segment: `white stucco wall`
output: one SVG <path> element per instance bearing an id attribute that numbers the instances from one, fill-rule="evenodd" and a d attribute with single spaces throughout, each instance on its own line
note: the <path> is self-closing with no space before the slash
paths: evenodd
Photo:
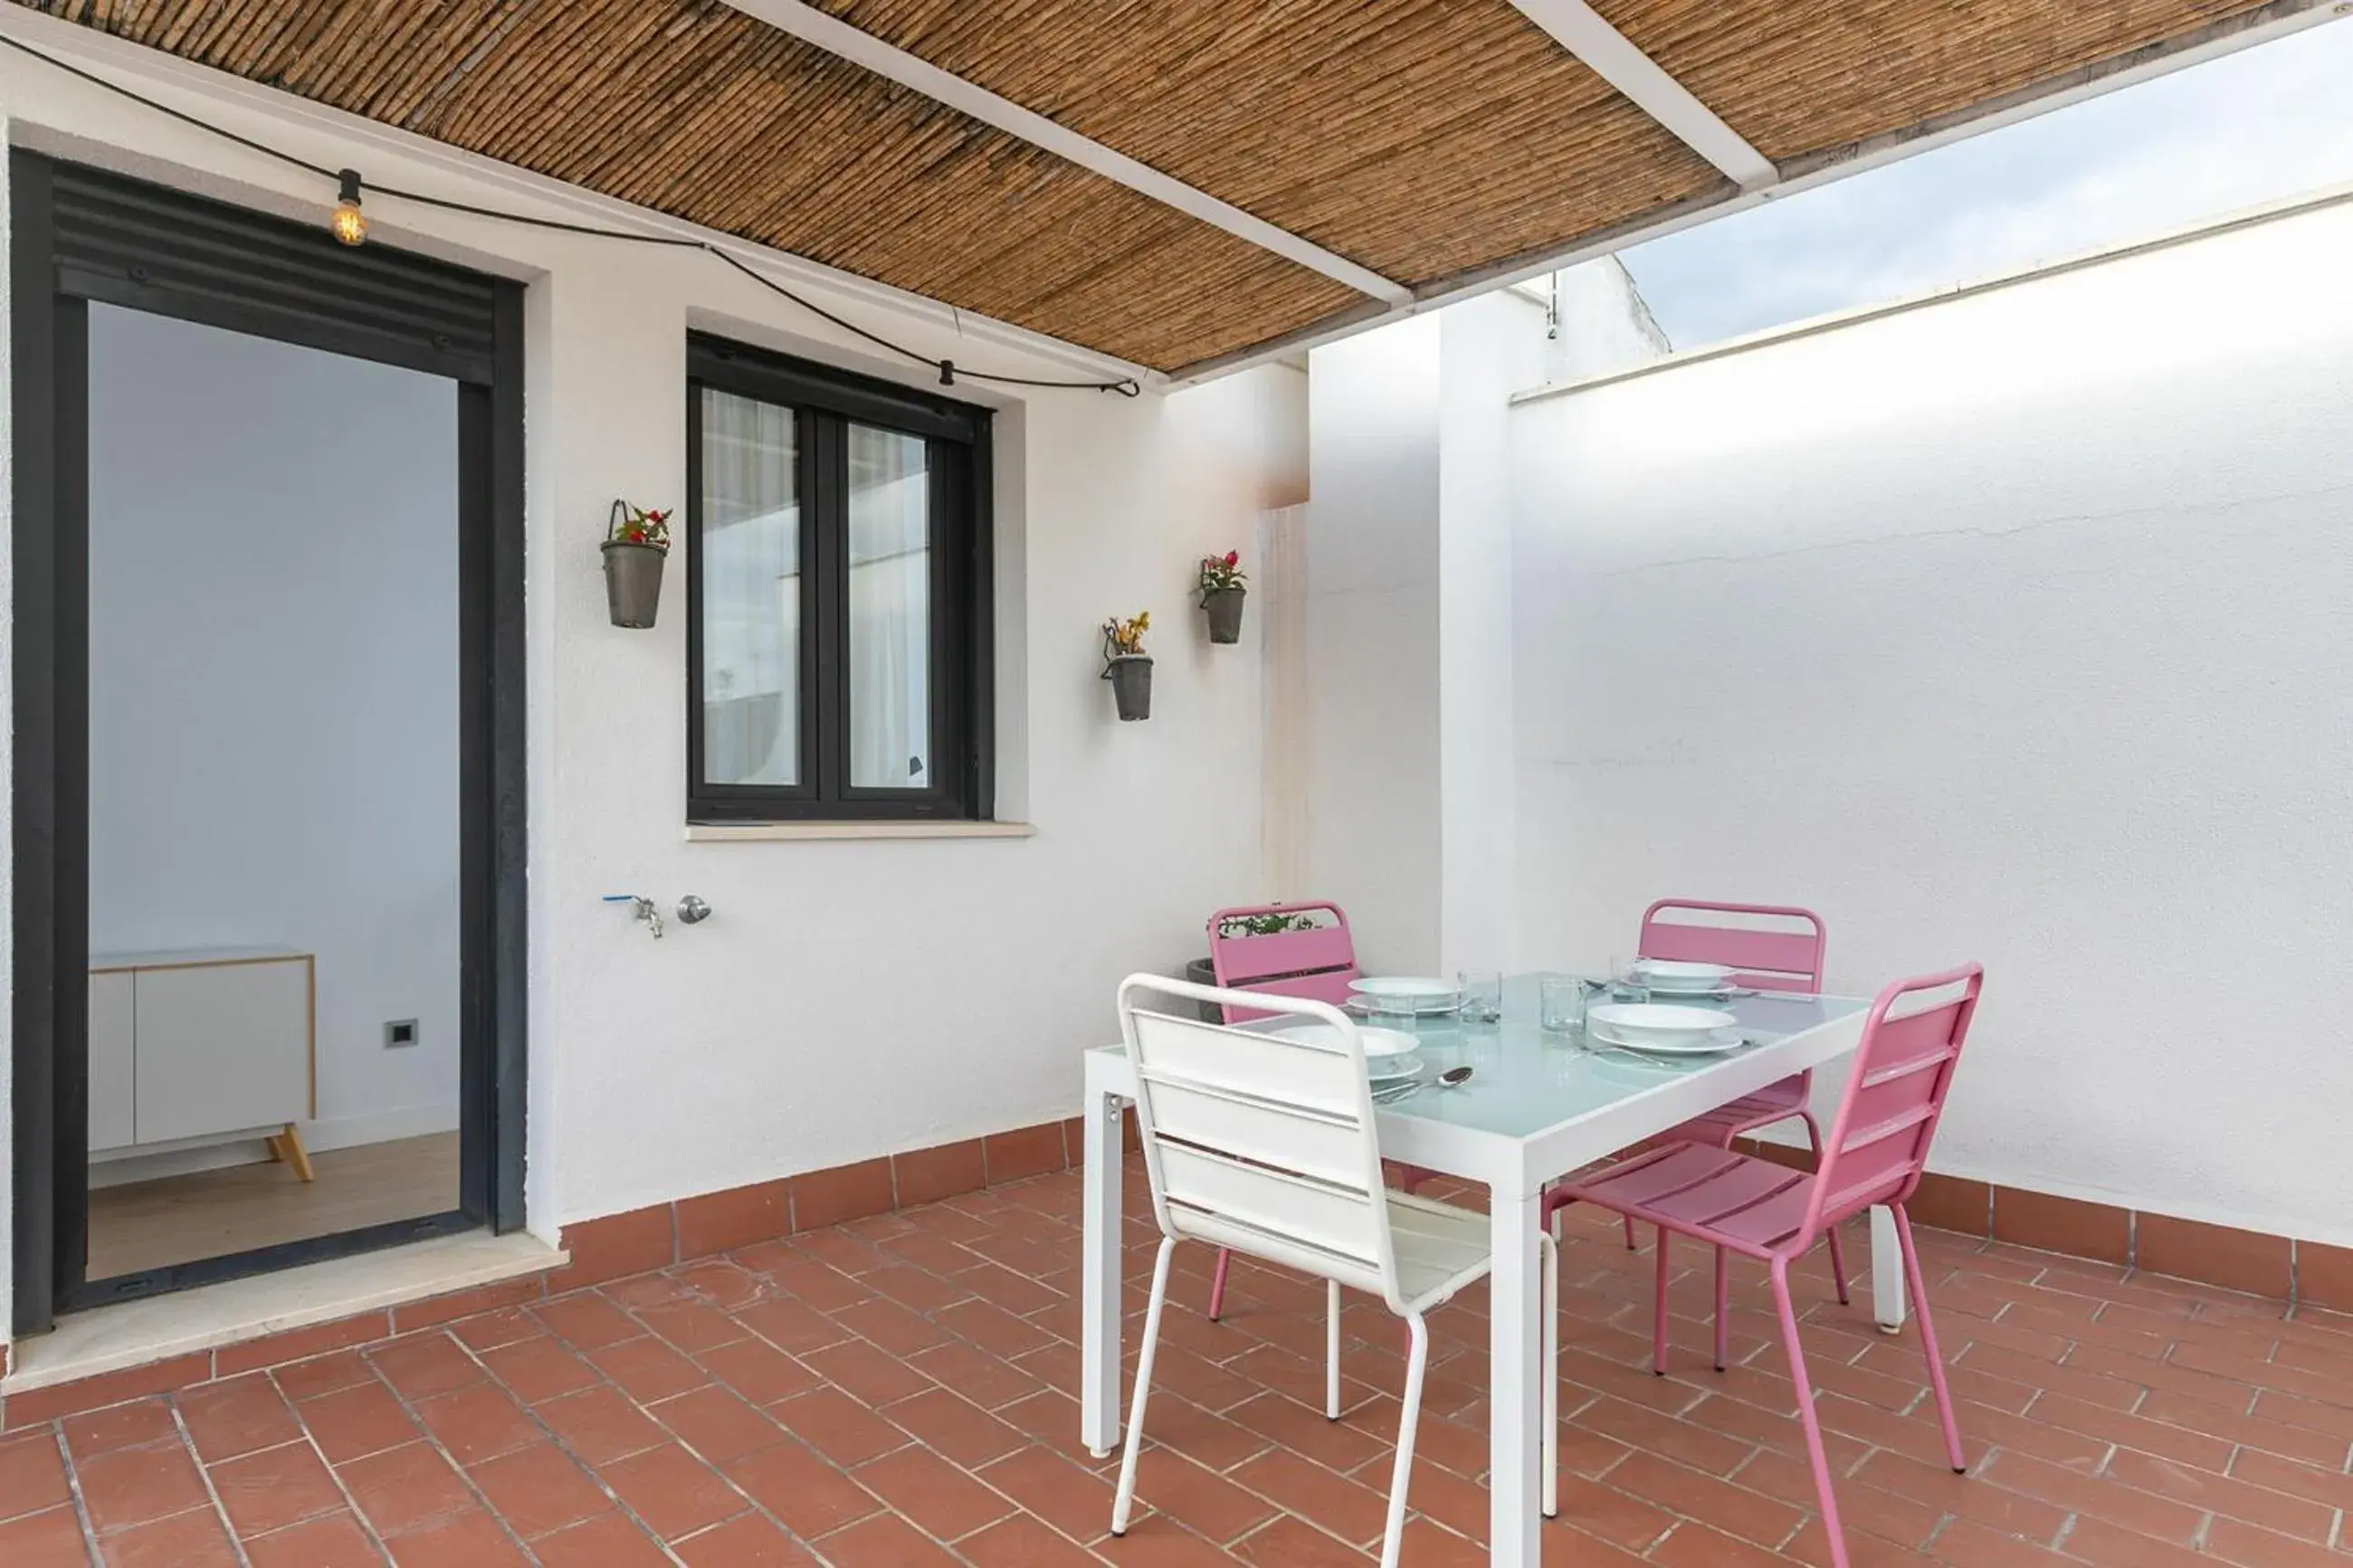
<path id="1" fill-rule="evenodd" d="M 2340 1126 L 2353 1084 L 2342 1019 L 2353 994 L 2353 733 L 2345 606 L 2353 599 L 2353 300 L 2344 288 L 2353 207 L 2343 205 L 1520 405 L 1514 426 L 1520 962 L 1563 964 L 1625 953 L 1644 902 L 1665 893 L 1803 903 L 1828 916 L 1832 984 L 1850 991 L 1972 957 L 1989 968 L 1982 1014 L 1936 1154 L 1939 1168 L 2038 1189 L 2342 1242 L 2353 1162 Z"/>
<path id="2" fill-rule="evenodd" d="M 1497 291 L 1312 353 L 1309 437 L 1313 479 L 1306 557 L 1304 864 L 1297 893 L 1332 899 L 1347 910 L 1360 960 L 1369 970 L 1441 973 L 1503 963 L 1513 944 L 1514 871 L 1511 392 L 1541 374 L 1546 357 L 1544 305 L 1515 291 Z"/>
<path id="3" fill-rule="evenodd" d="M 999 816 L 1035 823 L 1034 838 L 993 841 L 689 843 L 683 826 L 683 584 L 674 562 L 657 630 L 624 632 L 607 625 L 596 545 L 613 496 L 664 506 L 681 500 L 685 333 L 699 327 L 923 385 L 928 374 L 883 362 L 709 258 L 432 213 L 370 203 L 375 243 L 410 244 L 526 280 L 531 922 L 529 1224 L 548 1237 L 567 1221 L 1058 1117 L 1076 1110 L 1079 1050 L 1111 1037 L 1113 985 L 1136 966 L 1176 967 L 1198 952 L 1208 910 L 1260 895 L 1259 677 L 1254 628 L 1240 647 L 1210 649 L 1188 595 L 1198 557 L 1250 540 L 1258 510 L 1303 496 L 1303 393 L 1296 372 L 1274 367 L 1165 399 L 1075 392 L 969 395 L 997 405 Z M 322 216 L 331 190 L 14 58 L 0 62 L 0 99 L 20 140 L 284 212 Z M 513 184 L 480 184 L 455 158 L 241 88 L 204 112 L 315 161 L 466 200 L 527 208 L 533 199 Z M 927 353 L 1025 374 L 1071 374 L 1069 364 L 959 336 L 944 311 L 908 310 L 811 285 L 830 307 Z M 1159 661 L 1153 720 L 1122 726 L 1097 671 L 1101 619 L 1149 607 Z M 597 896 L 620 891 L 709 899 L 714 918 L 655 942 Z"/>
<path id="4" fill-rule="evenodd" d="M 1441 314 L 1416 318 L 1312 352 L 1309 380 L 1311 497 L 1307 515 L 1304 596 L 1305 839 L 1300 895 L 1335 900 L 1348 912 L 1360 962 L 1370 971 L 1425 973 L 1440 960 L 1441 860 L 1439 678 L 1441 375 Z"/>
<path id="5" fill-rule="evenodd" d="M 1508 395 L 1541 370 L 1548 347 L 1541 310 L 1515 294 L 1502 291 L 1441 311 L 1440 507 L 1438 521 L 1440 611 L 1437 654 L 1440 690 L 1439 767 L 1441 851 L 1440 973 L 1504 966 L 1514 938 L 1515 842 L 1514 623 L 1510 443 L 1513 419 Z"/>
<path id="6" fill-rule="evenodd" d="M 1545 293 L 1557 319 L 1546 342 L 1542 379 L 1547 383 L 1569 381 L 1655 361 L 1669 352 L 1671 344 L 1642 298 L 1630 273 L 1614 255 L 1585 262 L 1520 288 Z"/>

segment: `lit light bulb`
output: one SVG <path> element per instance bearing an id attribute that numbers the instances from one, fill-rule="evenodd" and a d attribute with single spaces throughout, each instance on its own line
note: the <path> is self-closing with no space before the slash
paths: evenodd
<path id="1" fill-rule="evenodd" d="M 338 241 L 347 247 L 357 247 L 365 240 L 368 226 L 361 209 L 360 185 L 362 179 L 355 170 L 345 169 L 340 173 L 338 200 L 330 218 L 330 230 Z"/>

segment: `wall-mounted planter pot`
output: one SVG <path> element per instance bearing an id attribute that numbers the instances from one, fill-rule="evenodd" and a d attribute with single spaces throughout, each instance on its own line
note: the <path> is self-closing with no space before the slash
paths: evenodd
<path id="1" fill-rule="evenodd" d="M 611 623 L 616 626 L 635 629 L 651 628 L 655 625 L 666 552 L 651 546 L 621 542 L 607 542 L 601 546 Z"/>
<path id="2" fill-rule="evenodd" d="M 1247 592 L 1240 587 L 1210 590 L 1203 594 L 1201 602 L 1207 616 L 1211 643 L 1229 645 L 1239 643 Z"/>
<path id="3" fill-rule="evenodd" d="M 1153 659 L 1150 655 L 1115 655 L 1109 659 L 1102 677 L 1112 683 L 1120 720 L 1124 722 L 1149 719 Z"/>

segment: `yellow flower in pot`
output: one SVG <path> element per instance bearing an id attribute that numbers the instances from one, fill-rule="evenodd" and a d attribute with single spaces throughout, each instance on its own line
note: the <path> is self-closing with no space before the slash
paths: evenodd
<path id="1" fill-rule="evenodd" d="M 1148 610 L 1126 619 L 1112 618 L 1103 624 L 1106 663 L 1102 676 L 1112 682 L 1120 720 L 1125 722 L 1149 718 L 1153 658 L 1142 649 L 1144 634 L 1151 627 Z"/>

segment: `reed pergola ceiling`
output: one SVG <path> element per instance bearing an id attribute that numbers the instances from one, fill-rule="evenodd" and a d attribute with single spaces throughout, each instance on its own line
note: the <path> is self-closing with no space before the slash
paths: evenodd
<path id="1" fill-rule="evenodd" d="M 1707 0 L 20 0 L 20 4 L 479 153 L 1145 366 L 1183 374 L 1392 312 L 1821 170 L 1871 150 L 2182 49 L 2294 23 L 2328 0 L 1792 0 L 1746 6 Z"/>

